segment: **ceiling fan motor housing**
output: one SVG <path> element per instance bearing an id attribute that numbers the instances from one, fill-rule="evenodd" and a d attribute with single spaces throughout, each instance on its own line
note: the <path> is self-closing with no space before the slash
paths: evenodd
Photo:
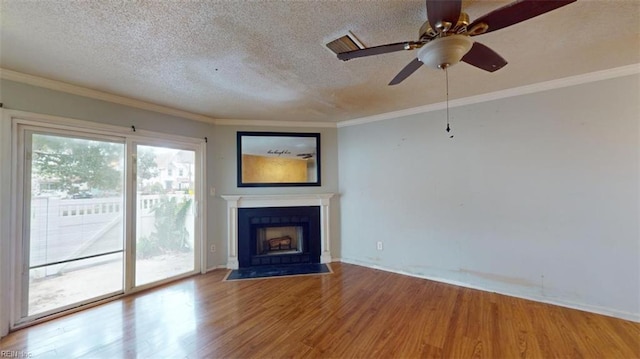
<path id="1" fill-rule="evenodd" d="M 468 35 L 451 35 L 435 39 L 419 49 L 417 56 L 420 61 L 425 65 L 436 69 L 448 67 L 458 63 L 467 52 L 471 49 L 473 42 Z"/>

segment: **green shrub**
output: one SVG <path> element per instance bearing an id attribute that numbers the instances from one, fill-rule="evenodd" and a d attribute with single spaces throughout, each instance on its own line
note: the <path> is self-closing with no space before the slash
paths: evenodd
<path id="1" fill-rule="evenodd" d="M 137 258 L 146 258 L 164 253 L 187 251 L 191 249 L 189 243 L 189 234 L 186 228 L 185 223 L 187 215 L 192 203 L 192 199 L 188 199 L 184 201 L 178 202 L 176 198 L 162 197 L 152 210 L 154 217 L 154 231 L 147 237 L 141 237 L 138 242 L 137 247 Z"/>

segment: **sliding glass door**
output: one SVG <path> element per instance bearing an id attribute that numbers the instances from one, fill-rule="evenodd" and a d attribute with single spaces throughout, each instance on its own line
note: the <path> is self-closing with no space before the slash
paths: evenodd
<path id="1" fill-rule="evenodd" d="M 26 158 L 25 165 L 26 175 L 24 221 L 28 240 L 23 242 L 28 270 L 23 273 L 23 283 L 29 283 L 24 287 L 25 300 L 22 307 L 23 316 L 32 316 L 107 296 L 123 292 L 124 250 L 124 202 L 125 144 L 121 141 L 96 137 L 80 136 L 69 133 L 53 133 L 26 131 L 25 136 Z"/>
<path id="2" fill-rule="evenodd" d="M 196 158 L 195 151 L 183 149 L 136 144 L 136 206 L 135 285 L 140 286 L 187 273 L 193 273 L 196 269 L 195 210 L 195 186 Z"/>
<path id="3" fill-rule="evenodd" d="M 201 182 L 201 144 L 195 143 L 154 139 L 94 131 L 81 132 L 60 128 L 28 124 L 17 126 L 16 159 L 18 185 L 15 199 L 19 208 L 16 224 L 18 259 L 16 263 L 16 323 L 35 319 L 109 297 L 126 293 L 199 272 L 202 228 L 197 209 Z"/>

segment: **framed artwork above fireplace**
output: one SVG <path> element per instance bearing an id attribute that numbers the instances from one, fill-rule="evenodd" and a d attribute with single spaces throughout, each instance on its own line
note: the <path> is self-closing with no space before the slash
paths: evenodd
<path id="1" fill-rule="evenodd" d="M 320 133 L 261 132 L 237 132 L 237 187 L 275 187 L 298 186 L 321 186 L 320 138 Z"/>

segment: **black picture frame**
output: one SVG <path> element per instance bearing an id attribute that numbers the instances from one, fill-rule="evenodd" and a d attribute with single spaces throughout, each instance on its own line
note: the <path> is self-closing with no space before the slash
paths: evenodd
<path id="1" fill-rule="evenodd" d="M 321 140 L 320 133 L 278 132 L 261 132 L 237 131 L 237 187 L 286 187 L 321 186 Z M 297 169 L 303 166 L 298 160 L 304 161 L 306 168 L 306 181 L 295 180 L 272 180 L 270 176 L 264 180 L 256 179 L 269 171 L 271 159 L 279 161 L 289 161 L 296 164 Z M 252 165 L 260 160 L 263 165 L 259 166 Z M 277 165 L 283 168 L 281 162 Z"/>

